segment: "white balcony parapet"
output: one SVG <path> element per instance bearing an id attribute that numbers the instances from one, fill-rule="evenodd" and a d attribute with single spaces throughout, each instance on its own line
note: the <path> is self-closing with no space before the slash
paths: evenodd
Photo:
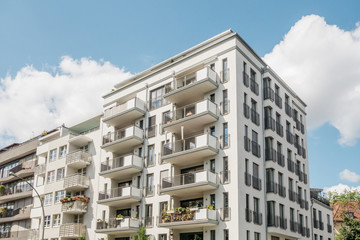
<path id="1" fill-rule="evenodd" d="M 88 188 L 89 186 L 89 179 L 88 177 L 81 174 L 76 174 L 74 175 L 65 177 L 64 182 L 64 189 L 71 190 L 81 189 Z"/>
<path id="2" fill-rule="evenodd" d="M 217 215 L 217 211 L 212 209 L 204 208 L 199 208 L 193 209 L 191 207 L 189 212 L 187 211 L 180 213 L 168 213 L 165 215 L 161 216 L 159 223 L 159 227 L 166 227 L 177 228 L 179 229 L 184 228 L 185 229 L 189 227 L 189 225 L 196 224 L 196 226 L 200 227 L 213 226 L 218 224 Z"/>
<path id="3" fill-rule="evenodd" d="M 97 228 L 96 232 L 102 233 L 106 233 L 110 234 L 112 233 L 117 234 L 115 233 L 121 232 L 126 233 L 135 232 L 139 229 L 140 223 L 139 219 L 136 219 L 128 217 L 123 217 L 121 218 L 112 218 L 108 220 L 98 222 L 97 224 Z"/>
<path id="4" fill-rule="evenodd" d="M 131 154 L 127 155 L 118 157 L 104 161 L 101 164 L 100 175 L 111 178 L 128 177 L 129 174 L 133 174 L 142 170 L 142 164 L 143 160 L 141 157 Z M 121 172 L 122 174 L 120 175 L 117 173 Z"/>
<path id="5" fill-rule="evenodd" d="M 91 162 L 91 157 L 89 153 L 85 151 L 81 150 L 77 150 L 67 154 L 66 157 L 66 165 L 74 165 L 76 166 L 80 164 L 84 164 L 85 166 L 90 164 Z"/>
<path id="6" fill-rule="evenodd" d="M 135 187 L 129 186 L 127 187 L 123 187 L 113 188 L 106 191 L 100 192 L 99 191 L 98 203 L 101 204 L 112 206 L 114 205 L 118 205 L 122 203 L 130 203 L 137 202 L 141 200 L 141 190 Z"/>

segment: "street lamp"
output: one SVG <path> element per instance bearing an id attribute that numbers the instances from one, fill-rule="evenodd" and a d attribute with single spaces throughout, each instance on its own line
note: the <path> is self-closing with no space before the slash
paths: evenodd
<path id="1" fill-rule="evenodd" d="M 44 240 L 44 236 L 45 224 L 44 225 L 45 218 L 45 214 L 43 202 L 38 192 L 33 186 L 32 184 L 25 179 L 12 172 L 10 172 L 9 175 L 11 175 L 17 178 L 26 182 L 36 193 L 40 201 L 42 210 L 42 219 L 41 223 L 42 227 L 42 232 L 41 239 Z"/>

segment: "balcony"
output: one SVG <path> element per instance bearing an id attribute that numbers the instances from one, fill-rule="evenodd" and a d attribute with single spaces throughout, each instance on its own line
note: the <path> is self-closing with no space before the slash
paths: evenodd
<path id="1" fill-rule="evenodd" d="M 293 221 L 295 220 L 290 220 L 290 230 L 293 232 L 297 232 L 297 224 L 298 226 L 297 222 Z"/>
<path id="2" fill-rule="evenodd" d="M 108 125 L 121 127 L 126 126 L 132 123 L 137 119 L 143 116 L 144 116 L 146 110 L 145 109 L 145 103 L 141 100 L 137 98 L 134 98 L 122 104 L 105 110 L 103 120 L 104 123 L 108 124 Z"/>
<path id="3" fill-rule="evenodd" d="M 287 160 L 287 164 L 288 168 L 289 171 L 294 173 L 295 169 L 295 162 L 288 158 Z"/>
<path id="4" fill-rule="evenodd" d="M 209 68 L 203 68 L 203 69 L 184 75 L 178 75 L 174 80 L 171 87 L 167 88 L 164 97 L 164 99 L 173 103 L 184 105 L 197 100 L 198 98 L 203 97 L 204 94 L 213 90 L 217 89 L 218 85 L 217 80 L 217 76 L 215 72 Z"/>
<path id="5" fill-rule="evenodd" d="M 243 72 L 243 84 L 247 87 L 249 87 L 249 75 L 245 72 Z"/>
<path id="6" fill-rule="evenodd" d="M 250 208 L 245 208 L 245 218 L 247 222 L 252 222 L 252 214 L 253 216 L 252 210 L 248 209 Z"/>
<path id="7" fill-rule="evenodd" d="M 103 176 L 104 177 L 113 179 L 117 180 L 127 178 L 133 175 L 133 174 L 141 172 L 143 168 L 142 162 L 142 158 L 138 156 L 129 154 L 131 155 L 128 155 L 117 157 L 113 159 L 107 160 L 101 163 L 101 169 L 99 175 Z"/>
<path id="8" fill-rule="evenodd" d="M 282 108 L 282 99 L 276 92 L 275 94 L 275 103 L 281 110 Z"/>
<path id="9" fill-rule="evenodd" d="M 140 223 L 139 219 L 132 218 L 128 217 L 123 217 L 121 218 L 114 218 L 110 219 L 107 221 L 98 221 L 97 223 L 97 227 L 95 231 L 97 233 L 101 233 L 105 234 L 122 236 L 126 235 L 135 234 L 139 229 Z"/>
<path id="10" fill-rule="evenodd" d="M 30 197 L 32 196 L 32 188 L 27 184 L 25 185 L 20 186 L 22 187 L 5 188 L 0 194 L 0 203 L 2 203 L 19 199 Z"/>
<path id="11" fill-rule="evenodd" d="M 253 221 L 255 224 L 262 225 L 262 213 L 254 211 L 253 212 Z"/>
<path id="12" fill-rule="evenodd" d="M 243 103 L 243 113 L 246 118 L 249 119 L 250 115 L 250 109 L 249 105 L 248 105 L 245 103 Z"/>
<path id="13" fill-rule="evenodd" d="M 96 203 L 110 206 L 115 206 L 117 207 L 129 205 L 132 203 L 140 202 L 141 198 L 141 190 L 135 187 L 130 186 L 128 187 L 123 187 L 113 188 L 105 192 L 100 192 L 99 195 L 99 199 Z"/>
<path id="14" fill-rule="evenodd" d="M 260 116 L 259 114 L 255 109 L 251 108 L 251 121 L 255 124 L 259 126 L 260 124 Z"/>
<path id="15" fill-rule="evenodd" d="M 9 222 L 18 221 L 30 218 L 31 208 L 29 205 L 28 207 L 20 208 L 13 210 L 8 209 L 4 208 L 2 209 L 6 209 L 0 212 L 0 224 L 2 223 Z"/>
<path id="16" fill-rule="evenodd" d="M 276 154 L 276 159 L 278 164 L 283 167 L 285 166 L 285 158 L 283 154 L 280 154 L 282 153 L 278 151 Z"/>
<path id="17" fill-rule="evenodd" d="M 279 224 L 280 228 L 286 230 L 287 228 L 287 219 L 283 217 L 280 216 L 279 220 Z"/>
<path id="18" fill-rule="evenodd" d="M 264 100 L 270 99 L 268 100 L 274 101 L 274 97 L 275 93 L 273 89 L 271 87 L 268 87 L 264 88 Z"/>
<path id="19" fill-rule="evenodd" d="M 252 146 L 251 144 L 252 148 L 251 146 L 252 152 L 252 154 L 258 157 L 262 156 L 261 155 L 260 145 L 255 141 L 253 141 L 251 142 Z"/>
<path id="20" fill-rule="evenodd" d="M 41 176 L 45 176 L 46 170 L 46 164 L 42 164 L 35 167 L 35 175 Z"/>
<path id="21" fill-rule="evenodd" d="M 188 165 L 189 163 L 202 162 L 204 158 L 210 157 L 215 155 L 218 153 L 218 149 L 217 145 L 218 141 L 216 137 L 208 134 L 204 134 L 202 135 L 196 136 L 177 141 L 164 145 L 162 151 L 162 161 L 173 164 L 181 166 Z"/>
<path id="22" fill-rule="evenodd" d="M 288 130 L 286 130 L 286 139 L 288 143 L 293 144 L 294 142 L 294 135 Z"/>
<path id="23" fill-rule="evenodd" d="M 310 197 L 313 199 L 315 199 L 328 206 L 330 206 L 330 203 L 328 199 L 324 198 L 321 194 L 313 192 L 312 190 L 310 193 Z"/>
<path id="24" fill-rule="evenodd" d="M 8 172 L 12 172 L 17 174 L 20 177 L 25 178 L 34 175 L 35 169 L 35 160 L 31 160 L 29 161 L 23 162 L 9 170 L 8 171 Z M 1 183 L 3 184 L 17 180 L 18 180 L 17 178 L 11 175 L 8 176 L 3 178 L 1 178 Z"/>
<path id="25" fill-rule="evenodd" d="M 225 208 L 221 208 L 220 211 L 220 219 L 223 221 L 230 221 L 231 219 L 231 208 L 229 207 L 223 207 Z"/>
<path id="26" fill-rule="evenodd" d="M 285 197 L 286 197 L 286 188 L 283 186 L 279 184 L 278 185 L 278 192 L 280 196 Z"/>
<path id="27" fill-rule="evenodd" d="M 252 176 L 252 184 L 254 189 L 260 190 L 262 189 L 261 186 L 261 179 L 255 176 Z"/>
<path id="28" fill-rule="evenodd" d="M 292 117 L 292 109 L 288 103 L 286 101 L 285 103 L 285 110 L 286 114 L 290 117 Z"/>
<path id="29" fill-rule="evenodd" d="M 86 234 L 86 227 L 84 224 L 74 223 L 64 223 L 66 224 L 61 224 L 60 227 L 59 236 L 63 238 L 77 238 L 81 237 Z"/>
<path id="30" fill-rule="evenodd" d="M 160 192 L 162 194 L 168 194 L 174 196 L 182 196 L 180 197 L 190 196 L 197 193 L 217 189 L 218 185 L 218 180 L 216 174 L 206 170 L 192 173 L 188 173 L 174 176 L 175 177 L 169 177 L 161 179 Z"/>
<path id="31" fill-rule="evenodd" d="M 273 193 L 277 194 L 278 190 L 278 184 L 272 181 L 267 181 L 266 184 L 266 192 L 269 193 Z"/>
<path id="32" fill-rule="evenodd" d="M 84 134 L 79 134 L 79 135 L 71 133 L 70 136 L 69 143 L 74 146 L 79 148 L 86 145 L 92 141 L 92 139 Z"/>
<path id="33" fill-rule="evenodd" d="M 294 202 L 296 200 L 296 196 L 297 194 L 293 191 L 290 189 L 288 190 L 289 194 L 289 200 Z"/>
<path id="34" fill-rule="evenodd" d="M 283 127 L 280 122 L 277 122 L 275 123 L 276 127 L 276 132 L 279 136 L 283 137 L 284 133 L 283 131 Z"/>
<path id="35" fill-rule="evenodd" d="M 89 178 L 86 176 L 80 174 L 76 174 L 74 175 L 65 177 L 64 182 L 64 189 L 68 191 L 77 191 L 87 189 L 89 186 Z"/>
<path id="36" fill-rule="evenodd" d="M 246 136 L 244 136 L 244 149 L 248 152 L 250 152 L 251 148 L 251 140 Z"/>
<path id="37" fill-rule="evenodd" d="M 76 214 L 82 214 L 87 212 L 87 203 L 86 201 L 76 200 L 72 201 L 71 199 L 71 201 L 63 202 L 62 205 L 61 210 L 63 213 Z"/>
<path id="38" fill-rule="evenodd" d="M 3 238 L 10 240 L 10 239 L 13 240 L 17 239 L 22 240 L 26 239 L 29 240 L 34 240 L 39 239 L 39 231 L 35 229 L 27 229 L 29 230 L 11 231 L 4 231 L 0 232 L 0 236 L 1 240 Z"/>
<path id="39" fill-rule="evenodd" d="M 199 129 L 203 129 L 205 125 L 214 122 L 218 120 L 217 105 L 209 100 L 203 100 L 196 103 L 191 104 L 177 109 L 164 115 L 162 125 L 163 123 L 163 129 L 169 132 L 180 134 L 181 132 L 181 127 L 183 127 L 189 135 L 193 134 L 199 131 Z"/>
<path id="40" fill-rule="evenodd" d="M 206 227 L 215 227 L 218 223 L 216 210 L 211 210 L 207 208 L 193 208 L 188 209 L 177 211 L 169 211 L 163 214 L 159 220 L 158 226 L 167 228 L 176 229 L 182 229 L 186 230 L 191 228 Z"/>
<path id="41" fill-rule="evenodd" d="M 276 162 L 276 155 L 277 155 L 276 151 L 272 148 L 266 148 L 265 151 L 265 160 L 267 161 L 271 161 Z"/>
<path id="42" fill-rule="evenodd" d="M 270 130 L 275 131 L 276 126 L 275 121 L 276 120 L 271 117 L 265 117 L 265 129 L 272 129 Z"/>
<path id="43" fill-rule="evenodd" d="M 67 154 L 66 157 L 66 165 L 69 167 L 78 168 L 76 169 L 84 168 L 89 165 L 91 164 L 91 157 L 89 153 L 85 151 L 81 150 L 78 150 Z"/>
<path id="44" fill-rule="evenodd" d="M 257 95 L 259 95 L 259 85 L 256 81 L 255 79 L 256 78 L 250 77 L 250 87 L 251 91 Z"/>
<path id="45" fill-rule="evenodd" d="M 279 216 L 274 215 L 270 214 L 269 216 L 268 214 L 267 221 L 267 226 L 270 227 L 278 227 L 279 225 Z"/>
<path id="46" fill-rule="evenodd" d="M 143 130 L 136 126 L 132 126 L 118 130 L 114 132 L 109 132 L 107 135 L 103 136 L 103 143 L 102 147 L 104 150 L 118 154 L 122 154 L 128 152 L 134 148 L 135 146 L 140 145 L 143 141 L 144 132 Z"/>
<path id="47" fill-rule="evenodd" d="M 251 186 L 251 174 L 250 174 L 246 172 L 245 172 L 244 176 L 245 174 L 245 183 L 247 186 Z"/>

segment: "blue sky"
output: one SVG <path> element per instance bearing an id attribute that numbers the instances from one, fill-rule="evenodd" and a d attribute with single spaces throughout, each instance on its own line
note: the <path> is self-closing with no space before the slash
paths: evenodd
<path id="1" fill-rule="evenodd" d="M 63 56 L 72 57 L 67 63 L 72 64 L 71 59 L 79 60 L 84 57 L 102 64 L 107 61 L 116 67 L 123 68 L 121 74 L 139 72 L 151 66 L 230 28 L 239 33 L 260 56 L 270 53 L 289 31 L 303 16 L 314 14 L 323 17 L 328 25 L 335 25 L 345 31 L 352 31 L 359 20 L 360 1 L 264 1 L 255 0 L 251 1 L 100 1 L 21 1 L 0 1 L 0 79 L 13 78 L 24 67 L 29 64 L 39 71 L 61 74 L 63 70 Z M 360 181 L 351 182 L 339 178 L 339 173 L 345 169 L 360 174 L 359 159 L 360 147 L 356 140 L 350 145 L 339 144 L 340 132 L 333 124 L 323 123 L 308 133 L 308 145 L 310 168 L 310 179 L 312 187 L 329 187 L 341 183 L 351 186 L 358 186 Z M 12 136 L 11 131 L 0 131 L 1 136 Z M 84 66 L 88 62 L 80 62 L 78 66 Z"/>

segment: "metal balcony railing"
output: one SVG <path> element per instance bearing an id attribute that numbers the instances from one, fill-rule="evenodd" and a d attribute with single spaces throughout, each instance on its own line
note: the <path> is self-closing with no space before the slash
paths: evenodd
<path id="1" fill-rule="evenodd" d="M 280 228 L 286 230 L 287 228 L 287 219 L 283 217 L 279 217 L 279 224 Z"/>
<path id="2" fill-rule="evenodd" d="M 267 218 L 267 226 L 270 227 L 278 227 L 279 225 L 279 216 L 273 215 L 269 215 Z"/>
<path id="3" fill-rule="evenodd" d="M 244 136 L 244 147 L 247 152 L 250 152 L 251 148 L 251 140 L 246 136 Z"/>
<path id="4" fill-rule="evenodd" d="M 252 210 L 248 209 L 250 208 L 245 208 L 245 218 L 247 222 L 252 222 L 252 218 L 253 214 Z"/>
<path id="5" fill-rule="evenodd" d="M 245 177 L 245 183 L 247 186 L 251 186 L 251 174 L 250 174 L 246 172 L 244 173 Z"/>
<path id="6" fill-rule="evenodd" d="M 220 216 L 222 221 L 227 221 L 231 220 L 231 208 L 229 207 L 223 207 L 225 208 L 221 208 L 220 211 Z"/>
<path id="7" fill-rule="evenodd" d="M 207 170 L 203 170 L 203 171 L 194 172 L 177 175 L 176 175 L 172 177 L 166 177 L 161 179 L 161 183 L 160 187 L 161 189 L 165 189 L 178 186 L 184 186 L 188 184 L 191 184 L 205 182 L 210 182 L 216 184 L 217 184 L 217 175 Z"/>
<path id="8" fill-rule="evenodd" d="M 259 114 L 255 109 L 251 108 L 251 121 L 255 124 L 259 126 L 260 124 L 260 116 Z"/>
<path id="9" fill-rule="evenodd" d="M 221 184 L 226 184 L 230 183 L 230 170 L 226 170 L 228 171 L 221 171 L 220 174 L 220 180 Z"/>
<path id="10" fill-rule="evenodd" d="M 256 190 L 260 190 L 262 189 L 261 186 L 261 179 L 255 176 L 252 176 L 252 182 L 253 188 L 258 189 Z"/>
<path id="11" fill-rule="evenodd" d="M 225 100 L 227 101 L 220 102 L 220 106 L 221 114 L 224 115 L 229 113 L 230 111 L 230 100 Z"/>
<path id="12" fill-rule="evenodd" d="M 243 72 L 243 84 L 247 87 L 249 87 L 249 75 L 245 72 Z"/>
<path id="13" fill-rule="evenodd" d="M 270 130 L 275 131 L 276 125 L 275 119 L 274 119 L 271 117 L 265 117 L 265 129 L 272 129 Z"/>
<path id="14" fill-rule="evenodd" d="M 86 234 L 86 227 L 84 224 L 76 223 L 64 223 L 66 224 L 61 224 L 60 227 L 59 236 L 62 237 L 80 237 Z"/>
<path id="15" fill-rule="evenodd" d="M 278 185 L 278 192 L 280 196 L 285 197 L 286 197 L 286 188 L 283 186 L 279 184 Z"/>
<path id="16" fill-rule="evenodd" d="M 115 169 L 120 168 L 127 166 L 131 166 L 133 165 L 137 166 L 141 166 L 142 162 L 142 158 L 135 155 L 129 154 L 131 155 L 126 155 L 107 160 L 102 162 L 101 165 L 101 170 L 99 171 L 103 172 Z"/>
<path id="17" fill-rule="evenodd" d="M 265 151 L 265 160 L 267 161 L 271 161 L 276 162 L 276 150 L 272 148 L 266 148 Z"/>
<path id="18" fill-rule="evenodd" d="M 289 200 L 294 202 L 296 199 L 296 193 L 290 189 L 288 190 L 289 194 Z"/>
<path id="19" fill-rule="evenodd" d="M 66 156 L 66 164 L 69 165 L 73 163 L 80 162 L 84 162 L 88 164 L 92 163 L 91 162 L 91 157 L 89 153 L 85 151 L 81 150 L 76 150 L 76 151 L 69 153 Z"/>
<path id="20" fill-rule="evenodd" d="M 254 211 L 253 212 L 253 221 L 255 224 L 262 225 L 262 213 Z"/>
<path id="21" fill-rule="evenodd" d="M 295 220 L 290 220 L 290 230 L 293 232 L 297 232 L 297 222 L 293 221 Z"/>
<path id="22" fill-rule="evenodd" d="M 99 193 L 99 200 L 110 199 L 121 197 L 129 197 L 133 196 L 137 197 L 141 197 L 141 190 L 135 187 L 130 186 L 127 186 L 123 187 L 119 187 L 110 189 L 106 191 L 100 192 Z"/>
<path id="23" fill-rule="evenodd" d="M 276 127 L 276 132 L 279 136 L 283 137 L 284 133 L 283 131 L 283 127 L 280 122 L 277 122 L 275 123 Z"/>
<path id="24" fill-rule="evenodd" d="M 243 113 L 246 118 L 249 119 L 250 115 L 250 109 L 249 105 L 248 105 L 245 103 L 243 103 Z"/>
<path id="25" fill-rule="evenodd" d="M 327 225 L 327 229 L 328 233 L 332 233 L 332 225 L 328 224 Z"/>
<path id="26" fill-rule="evenodd" d="M 64 188 L 79 187 L 87 188 L 89 185 L 89 179 L 88 177 L 81 174 L 76 174 L 74 175 L 65 177 L 64 182 Z"/>
<path id="27" fill-rule="evenodd" d="M 151 126 L 147 127 L 146 131 L 147 135 L 147 138 L 151 138 L 156 136 L 156 125 Z"/>
<path id="28" fill-rule="evenodd" d="M 259 95 L 259 85 L 256 81 L 255 79 L 256 78 L 250 77 L 250 87 L 251 91 L 257 95 Z"/>
<path id="29" fill-rule="evenodd" d="M 288 143 L 293 144 L 294 142 L 294 135 L 288 130 L 286 130 L 286 139 Z"/>
<path id="30" fill-rule="evenodd" d="M 273 89 L 270 87 L 266 87 L 263 92 L 264 94 L 264 100 L 271 99 L 269 100 L 274 101 L 274 97 L 275 93 Z"/>
<path id="31" fill-rule="evenodd" d="M 253 141 L 251 143 L 252 154 L 258 157 L 262 156 L 261 155 L 261 153 L 260 146 L 257 142 Z"/>
<path id="32" fill-rule="evenodd" d="M 292 109 L 289 104 L 285 102 L 285 110 L 286 114 L 290 117 L 292 117 Z"/>
<path id="33" fill-rule="evenodd" d="M 319 201 L 328 206 L 330 206 L 330 202 L 325 198 L 319 194 L 313 193 L 315 192 L 310 192 L 310 197 Z"/>
<path id="34" fill-rule="evenodd" d="M 281 110 L 282 106 L 282 99 L 276 92 L 275 94 L 275 103 Z"/>
<path id="35" fill-rule="evenodd" d="M 276 155 L 277 161 L 278 164 L 283 167 L 285 166 L 285 158 L 283 154 L 280 154 L 282 153 L 278 151 Z"/>
<path id="36" fill-rule="evenodd" d="M 288 158 L 287 161 L 288 169 L 290 172 L 294 172 L 295 170 L 295 162 Z"/>
<path id="37" fill-rule="evenodd" d="M 275 193 L 275 195 L 278 191 L 278 184 L 273 181 L 267 181 L 266 184 L 266 192 L 269 193 Z"/>

